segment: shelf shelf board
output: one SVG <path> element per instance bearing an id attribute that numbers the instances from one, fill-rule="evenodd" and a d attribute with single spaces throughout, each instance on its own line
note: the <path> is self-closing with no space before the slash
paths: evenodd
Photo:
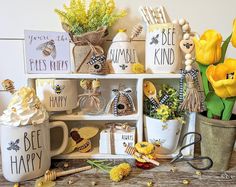
<path id="1" fill-rule="evenodd" d="M 99 152 L 99 148 L 97 147 L 95 147 L 91 152 L 85 153 L 74 152 L 69 154 L 64 155 L 60 155 L 53 158 L 54 159 L 131 159 L 133 158 L 129 155 L 120 155 L 104 154 L 100 154 Z"/>
<path id="2" fill-rule="evenodd" d="M 139 78 L 148 79 L 160 78 L 167 79 L 177 79 L 181 77 L 181 74 L 167 73 L 160 73 L 158 74 L 113 74 L 101 75 L 83 74 L 26 74 L 26 77 L 29 79 L 57 79 L 89 79 L 111 79 L 141 79 Z"/>
<path id="3" fill-rule="evenodd" d="M 53 158 L 54 159 L 135 159 L 132 156 L 128 155 L 120 155 L 104 154 L 100 154 L 99 152 L 99 148 L 97 147 L 95 147 L 91 152 L 85 153 L 74 152 L 69 154 L 63 155 L 59 155 Z M 156 156 L 160 159 L 172 159 L 177 156 L 179 150 L 177 149 L 175 153 L 171 154 L 163 155 L 158 155 Z M 190 149 L 187 154 L 185 156 L 189 158 L 193 158 L 193 153 Z"/>
<path id="4" fill-rule="evenodd" d="M 135 121 L 139 119 L 139 115 L 138 114 L 134 114 L 125 116 L 115 116 L 111 114 L 93 115 L 83 115 L 79 113 L 75 113 L 71 114 L 61 113 L 63 114 L 54 114 L 50 116 L 50 120 L 55 120 L 72 121 L 82 120 L 91 121 L 98 121 L 113 120 L 120 121 L 118 120 L 127 121 Z"/>

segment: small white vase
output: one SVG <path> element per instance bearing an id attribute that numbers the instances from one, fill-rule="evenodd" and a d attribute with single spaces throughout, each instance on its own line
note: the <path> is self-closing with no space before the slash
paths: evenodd
<path id="1" fill-rule="evenodd" d="M 149 117 L 144 115 L 145 135 L 147 141 L 152 143 L 155 142 L 158 146 L 157 153 L 160 154 L 164 155 L 173 153 L 176 151 L 181 133 L 182 125 L 179 120 L 169 120 L 165 122 L 163 122 L 160 120 L 152 118 Z"/>

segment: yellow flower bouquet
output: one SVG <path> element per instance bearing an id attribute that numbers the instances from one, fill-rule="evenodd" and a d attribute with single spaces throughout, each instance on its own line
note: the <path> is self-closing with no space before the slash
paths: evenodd
<path id="1" fill-rule="evenodd" d="M 108 64 L 102 46 L 108 34 L 108 27 L 112 26 L 118 19 L 123 17 L 126 15 L 126 11 L 122 10 L 119 12 L 115 12 L 115 4 L 114 0 L 91 0 L 89 4 L 84 0 L 71 0 L 69 6 L 64 4 L 64 10 L 54 9 L 60 18 L 62 25 L 63 29 L 68 32 L 71 39 L 75 45 L 73 49 L 73 54 L 75 71 L 79 73 L 102 74 L 109 74 L 109 69 Z"/>
<path id="2" fill-rule="evenodd" d="M 60 18 L 63 25 L 63 28 L 68 32 L 74 35 L 80 35 L 89 32 L 98 30 L 102 27 L 108 27 L 113 25 L 116 20 L 125 16 L 127 11 L 123 10 L 117 13 L 115 13 L 115 4 L 114 0 L 91 0 L 90 4 L 89 5 L 87 9 L 86 6 L 86 0 L 71 0 L 69 6 L 64 5 L 64 12 L 63 10 L 55 9 L 55 11 L 58 15 Z"/>
<path id="3" fill-rule="evenodd" d="M 199 38 L 194 37 L 196 60 L 198 64 L 201 73 L 203 86 L 206 99 L 205 100 L 207 111 L 207 117 L 210 118 L 226 120 L 230 120 L 232 112 L 236 97 L 236 59 L 230 59 L 232 58 L 225 59 L 226 52 L 230 41 L 235 48 L 236 46 L 236 19 L 233 25 L 233 31 L 231 35 L 226 39 L 222 46 L 222 38 L 221 34 L 214 30 L 209 30 L 205 31 L 203 35 Z"/>

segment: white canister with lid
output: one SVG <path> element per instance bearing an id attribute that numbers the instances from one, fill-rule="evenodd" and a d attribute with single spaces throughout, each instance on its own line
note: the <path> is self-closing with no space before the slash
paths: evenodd
<path id="1" fill-rule="evenodd" d="M 126 74 L 132 73 L 132 64 L 140 62 L 138 60 L 138 59 L 136 50 L 132 44 L 130 39 L 128 35 L 126 34 L 126 30 L 124 29 L 120 29 L 115 37 L 113 38 L 112 43 L 108 51 L 107 61 L 108 60 L 110 60 L 111 61 L 110 66 L 111 73 L 128 73 Z"/>

